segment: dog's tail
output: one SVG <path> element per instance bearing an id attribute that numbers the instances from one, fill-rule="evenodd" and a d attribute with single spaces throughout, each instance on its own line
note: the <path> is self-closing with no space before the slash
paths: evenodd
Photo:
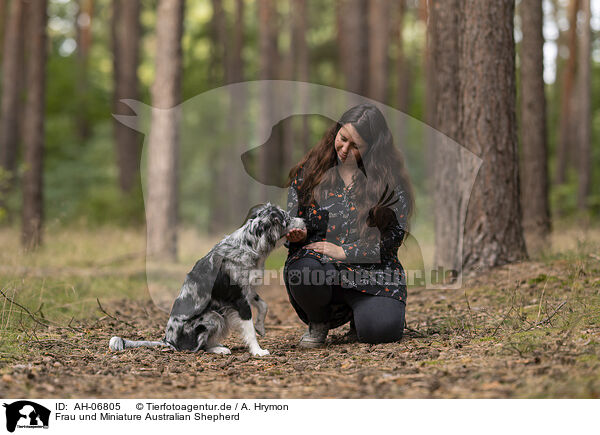
<path id="1" fill-rule="evenodd" d="M 135 341 L 124 339 L 120 337 L 115 336 L 110 339 L 109 348 L 114 351 L 121 351 L 127 348 L 144 347 L 154 347 L 159 346 L 172 347 L 170 344 L 164 341 L 144 341 L 146 340 L 139 341 Z"/>

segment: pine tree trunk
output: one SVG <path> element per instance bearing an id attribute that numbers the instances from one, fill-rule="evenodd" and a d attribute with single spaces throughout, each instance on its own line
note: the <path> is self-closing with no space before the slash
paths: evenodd
<path id="1" fill-rule="evenodd" d="M 259 0 L 258 4 L 259 24 L 259 80 L 277 80 L 280 62 L 277 42 L 278 38 L 276 2 L 272 0 Z M 274 98 L 272 86 L 268 83 L 262 83 L 260 89 L 260 107 L 259 136 L 266 140 L 271 130 L 271 121 L 274 117 Z M 281 168 L 282 152 L 271 155 L 261 152 L 259 164 L 259 171 L 263 179 L 272 179 L 273 168 Z M 267 194 L 267 187 L 262 185 L 259 195 L 259 201 L 264 201 Z"/>
<path id="2" fill-rule="evenodd" d="M 591 164 L 592 160 L 591 143 L 591 78 L 590 74 L 591 70 L 591 30 L 590 26 L 591 10 L 590 0 L 581 0 L 581 7 L 583 15 L 578 58 L 578 92 L 577 109 L 578 137 L 579 141 L 578 152 L 578 174 L 579 178 L 578 189 L 577 202 L 579 210 L 586 210 L 588 206 L 587 202 L 590 193 L 591 185 Z"/>
<path id="3" fill-rule="evenodd" d="M 147 250 L 150 256 L 157 259 L 175 260 L 177 253 L 178 166 L 180 111 L 175 108 L 181 101 L 182 45 L 184 0 L 159 0 L 157 14 L 161 18 L 157 21 L 156 36 L 156 53 L 155 80 L 151 88 L 152 104 L 156 109 L 152 113 L 152 122 L 148 142 L 148 172 L 147 231 Z M 159 109 L 171 109 L 162 111 Z"/>
<path id="4" fill-rule="evenodd" d="M 88 61 L 92 38 L 92 21 L 94 10 L 94 0 L 78 0 L 79 11 L 77 17 L 76 25 L 77 33 L 77 81 L 78 103 L 79 107 L 76 116 L 77 133 L 80 141 L 85 142 L 91 136 L 91 128 L 89 118 L 89 105 L 92 103 L 89 101 L 88 80 Z"/>
<path id="5" fill-rule="evenodd" d="M 389 30 L 390 4 L 389 0 L 370 0 L 368 3 L 368 45 L 369 43 L 368 53 L 369 71 L 367 76 L 368 92 L 368 96 L 373 99 L 384 103 L 386 102 L 388 81 L 388 62 Z"/>
<path id="6" fill-rule="evenodd" d="M 233 142 L 236 147 L 233 154 L 238 162 L 241 155 L 245 152 L 246 136 L 243 134 L 249 130 L 249 126 L 244 124 L 247 117 L 246 112 L 245 114 L 247 97 L 244 86 L 236 86 L 231 88 L 230 107 L 230 125 L 236 126 L 233 132 L 234 138 Z M 235 5 L 235 14 L 233 34 L 233 41 L 230 59 L 229 73 L 228 76 L 232 83 L 240 83 L 244 81 L 244 64 L 242 54 L 243 49 L 245 32 L 244 15 L 245 9 L 244 4 L 244 0 L 236 0 Z M 237 220 L 236 224 L 239 225 L 239 218 L 245 216 L 248 210 L 244 207 L 248 204 L 249 186 L 242 179 L 244 174 L 240 171 L 233 171 L 235 177 L 231 181 L 233 188 L 233 200 L 232 198 L 234 216 Z"/>
<path id="7" fill-rule="evenodd" d="M 463 244 L 463 270 L 467 272 L 491 267 L 524 259 L 526 255 L 522 226 L 522 216 L 519 199 L 519 183 L 515 104 L 515 81 L 514 0 L 497 0 L 493 2 L 483 2 L 479 0 L 461 0 L 461 29 L 459 65 L 460 87 L 460 124 L 463 145 L 483 159 L 468 206 Z"/>
<path id="8" fill-rule="evenodd" d="M 445 3 L 437 2 L 431 4 L 432 11 L 427 10 L 427 1 L 420 1 L 419 6 L 419 17 L 427 24 L 426 47 L 423 62 L 423 69 L 425 72 L 425 89 L 424 116 L 426 124 L 430 126 L 435 126 L 436 102 L 436 71 L 435 46 L 437 45 L 436 36 L 437 31 L 435 22 L 436 18 L 434 8 L 446 8 Z M 435 132 L 430 129 L 425 129 L 424 135 L 425 147 L 425 168 L 427 184 L 427 188 L 431 188 L 431 181 L 435 182 L 435 157 L 436 137 Z"/>
<path id="9" fill-rule="evenodd" d="M 303 82 L 309 82 L 309 48 L 306 40 L 306 36 L 308 24 L 308 13 L 306 0 L 299 0 L 292 3 L 293 23 L 293 28 L 292 37 L 296 63 L 295 68 L 296 80 Z M 303 117 L 301 129 L 299 137 L 296 146 L 301 146 L 304 152 L 307 152 L 310 147 L 309 140 L 309 134 L 308 117 Z M 298 96 L 302 113 L 308 113 L 308 93 L 303 88 Z"/>
<path id="10" fill-rule="evenodd" d="M 242 54 L 243 49 L 245 32 L 244 15 L 245 11 L 244 0 L 235 0 L 235 22 L 233 32 L 233 43 L 231 52 L 229 68 L 229 76 L 232 84 L 244 81 L 244 66 Z"/>
<path id="11" fill-rule="evenodd" d="M 523 211 L 523 226 L 529 253 L 538 252 L 545 247 L 550 230 L 550 216 L 548 196 L 547 142 L 546 121 L 546 108 L 545 87 L 543 77 L 543 51 L 544 39 L 542 31 L 543 21 L 543 13 L 542 6 L 539 0 L 523 0 L 520 6 L 523 38 L 521 45 L 520 66 L 521 78 L 521 135 L 522 139 L 521 190 L 521 203 Z"/>
<path id="12" fill-rule="evenodd" d="M 307 14 L 307 4 L 306 0 L 291 1 L 289 18 L 291 33 L 291 44 L 286 63 L 286 79 L 307 82 L 309 70 L 308 55 L 308 48 L 306 40 Z M 280 179 L 285 178 L 289 169 L 296 164 L 299 153 L 298 149 L 305 150 L 308 140 L 308 121 L 306 116 L 297 117 L 282 125 L 284 149 L 280 171 L 276 178 Z M 308 95 L 303 87 L 296 93 L 292 93 L 284 96 L 289 99 L 289 106 L 294 105 L 297 99 L 303 113 L 308 113 Z"/>
<path id="13" fill-rule="evenodd" d="M 429 34 L 430 41 L 427 73 L 428 77 L 427 82 L 432 88 L 427 91 L 435 96 L 428 100 L 433 107 L 433 128 L 461 144 L 462 137 L 459 125 L 459 94 L 460 90 L 459 75 L 459 14 L 460 0 L 444 0 L 431 3 L 429 14 Z M 431 165 L 434 182 L 435 254 L 435 266 L 450 270 L 460 270 L 462 259 L 460 253 L 460 232 L 464 228 L 460 217 L 464 215 L 466 204 L 461 200 L 456 181 L 459 173 L 460 151 L 454 146 L 445 146 L 436 140 L 435 151 L 430 154 L 432 161 Z"/>
<path id="14" fill-rule="evenodd" d="M 210 58 L 210 67 L 212 80 L 217 83 L 222 83 L 226 84 L 230 82 L 228 75 L 229 71 L 227 67 L 229 54 L 228 45 L 227 30 L 225 14 L 223 7 L 222 0 L 211 0 L 213 11 L 213 15 L 210 28 L 212 41 L 211 48 L 212 54 Z"/>
<path id="15" fill-rule="evenodd" d="M 569 4 L 569 29 L 568 44 L 569 56 L 561 80 L 561 100 L 560 121 L 559 138 L 557 146 L 557 165 L 556 180 L 557 184 L 563 184 L 566 180 L 566 172 L 568 164 L 569 156 L 576 147 L 576 141 L 573 135 L 574 131 L 573 126 L 574 121 L 573 104 L 574 84 L 576 71 L 577 31 L 577 13 L 579 9 L 580 0 L 571 0 Z"/>
<path id="16" fill-rule="evenodd" d="M 139 100 L 139 82 L 137 71 L 139 62 L 140 20 L 140 0 L 113 0 L 113 17 L 114 101 L 113 111 L 117 114 L 128 114 L 130 109 L 126 108 L 120 103 L 120 99 L 128 99 Z M 115 140 L 119 182 L 119 186 L 123 192 L 129 192 L 135 187 L 139 180 L 139 172 L 141 152 L 141 137 L 139 133 L 115 120 L 113 126 Z"/>
<path id="17" fill-rule="evenodd" d="M 367 91 L 368 55 L 368 40 L 367 3 L 365 0 L 338 0 L 336 9 L 337 17 L 336 15 L 340 63 L 345 80 L 345 90 L 362 95 L 366 95 Z"/>
<path id="18" fill-rule="evenodd" d="M 389 62 L 391 66 L 391 75 L 396 80 L 388 80 L 388 100 L 390 105 L 405 113 L 408 112 L 410 96 L 411 79 L 411 66 L 410 59 L 405 55 L 404 38 L 404 24 L 406 12 L 406 0 L 393 1 L 390 13 L 391 18 L 390 31 L 390 40 L 395 41 L 396 49 L 396 57 L 390 56 Z M 406 149 L 406 143 L 408 136 L 406 118 L 398 116 L 391 120 L 390 128 L 393 128 L 395 144 L 404 152 Z"/>
<path id="19" fill-rule="evenodd" d="M 28 16 L 30 23 L 28 27 L 28 39 L 30 43 L 30 47 L 27 82 L 28 93 L 26 103 L 26 113 L 24 129 L 25 165 L 26 169 L 23 176 L 23 204 L 22 227 L 22 243 L 24 247 L 30 249 L 39 246 L 42 240 L 43 206 L 43 160 L 44 138 L 45 90 L 46 62 L 46 50 L 47 0 L 37 0 L 29 3 Z"/>
<path id="20" fill-rule="evenodd" d="M 6 14 L 7 0 L 0 0 L 0 62 L 2 62 L 3 53 L 4 37 L 5 32 Z"/>
<path id="21" fill-rule="evenodd" d="M 404 28 L 404 22 L 406 5 L 404 0 L 399 0 L 395 5 L 397 10 L 393 13 L 394 21 L 393 27 L 397 44 L 396 74 L 397 80 L 397 85 L 395 103 L 396 108 L 401 111 L 407 112 L 408 108 L 410 84 L 411 80 L 409 61 L 405 55 L 403 34 Z"/>
<path id="22" fill-rule="evenodd" d="M 288 51 L 282 55 L 281 75 L 284 80 L 292 81 L 296 79 L 296 67 L 297 49 L 296 45 L 297 41 L 296 29 L 298 18 L 295 2 L 289 2 L 289 13 L 284 16 L 284 21 L 282 24 L 282 33 L 289 35 L 290 43 Z M 282 125 L 282 165 L 278 172 L 283 172 L 285 167 L 290 167 L 292 160 L 294 149 L 297 141 L 292 123 L 287 123 Z M 293 92 L 283 96 L 285 100 L 284 105 L 289 107 L 293 105 L 294 101 L 297 96 Z"/>
<path id="23" fill-rule="evenodd" d="M 229 207 L 233 186 L 228 168 L 231 150 L 227 147 L 231 144 L 227 143 L 211 148 L 210 162 L 214 163 L 210 166 L 212 185 L 210 192 L 210 230 L 218 233 L 230 227 L 233 216 Z M 215 87 L 228 84 L 230 72 L 228 66 L 228 40 L 225 14 L 221 0 L 211 0 L 213 14 L 210 23 L 210 39 L 211 43 L 210 72 L 211 82 Z M 223 192 L 228 192 L 224 196 Z"/>
<path id="24" fill-rule="evenodd" d="M 0 124 L 0 170 L 4 173 L 0 173 L 0 201 L 4 200 L 3 196 L 9 191 L 12 184 L 13 175 L 16 165 L 16 159 L 18 150 L 21 107 L 20 92 L 22 88 L 24 42 L 25 38 L 23 33 L 25 18 L 26 3 L 22 0 L 11 0 L 7 22 L 4 43 L 4 53 L 2 65 L 2 90 Z"/>

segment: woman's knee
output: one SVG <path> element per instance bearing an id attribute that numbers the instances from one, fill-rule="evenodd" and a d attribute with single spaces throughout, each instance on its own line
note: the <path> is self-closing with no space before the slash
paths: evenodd
<path id="1" fill-rule="evenodd" d="M 386 343 L 398 341 L 402 338 L 404 327 L 404 318 L 401 319 L 372 319 L 367 322 L 355 322 L 359 342 L 374 344 L 381 343 Z"/>
<path id="2" fill-rule="evenodd" d="M 405 319 L 405 306 L 403 302 L 393 299 L 376 296 L 368 296 L 370 298 L 353 307 L 354 320 L 358 338 L 360 342 L 371 343 L 383 343 L 399 341 L 403 335 Z"/>

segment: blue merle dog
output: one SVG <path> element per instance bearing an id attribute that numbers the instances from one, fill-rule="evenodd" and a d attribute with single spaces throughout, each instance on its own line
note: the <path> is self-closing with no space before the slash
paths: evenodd
<path id="1" fill-rule="evenodd" d="M 259 297 L 251 283 L 253 279 L 251 274 L 263 268 L 265 260 L 276 244 L 291 228 L 305 228 L 304 220 L 297 218 L 291 218 L 289 214 L 275 205 L 267 204 L 253 207 L 242 227 L 224 238 L 204 257 L 198 261 L 186 277 L 179 295 L 174 302 L 166 328 L 165 338 L 161 341 L 133 341 L 112 336 L 109 345 L 111 350 L 119 351 L 129 347 L 154 346 L 169 346 L 177 350 L 198 351 L 203 350 L 210 353 L 227 354 L 232 352 L 220 343 L 231 329 L 238 329 L 251 354 L 255 356 L 263 356 L 269 354 L 268 350 L 262 349 L 257 341 L 256 331 L 264 335 L 264 321 L 268 305 Z M 258 318 L 255 326 L 252 321 L 251 304 L 257 308 Z"/>

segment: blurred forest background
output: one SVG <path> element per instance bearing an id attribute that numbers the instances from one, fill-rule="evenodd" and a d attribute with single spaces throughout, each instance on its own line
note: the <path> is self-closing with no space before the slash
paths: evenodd
<path id="1" fill-rule="evenodd" d="M 133 114 L 119 99 L 136 99 L 153 106 L 170 107 L 206 91 L 240 81 L 272 79 L 300 80 L 339 88 L 378 100 L 434 127 L 462 143 L 470 140 L 454 133 L 447 120 L 460 112 L 447 100 L 454 81 L 451 59 L 461 58 L 452 49 L 452 25 L 467 29 L 458 1 L 428 2 L 424 0 L 376 1 L 354 0 L 325 1 L 215 0 L 0 0 L 2 111 L 0 129 L 1 200 L 0 215 L 2 225 L 21 231 L 23 243 L 30 248 L 42 242 L 42 228 L 92 228 L 104 224 L 138 228 L 145 220 L 139 166 L 143 135 L 117 122 L 111 114 Z M 592 0 L 499 1 L 510 13 L 499 18 L 496 26 L 512 28 L 517 57 L 487 50 L 500 60 L 496 69 L 503 68 L 504 57 L 513 62 L 516 97 L 510 108 L 521 128 L 515 129 L 522 158 L 533 135 L 539 139 L 538 154 L 527 154 L 537 167 L 521 166 L 521 188 L 540 179 L 542 208 L 550 206 L 550 217 L 596 219 L 600 214 L 600 147 L 597 142 L 600 134 L 600 1 Z M 178 197 L 195 198 L 195 208 L 186 208 L 168 219 L 204 231 L 224 231 L 240 221 L 238 217 L 219 217 L 219 199 L 212 184 L 220 181 L 217 173 L 196 183 L 181 183 L 173 188 Z M 424 160 L 408 159 L 412 176 L 432 182 L 416 186 L 419 197 L 435 196 L 436 183 Z M 424 129 L 408 129 L 405 140 L 408 154 L 423 154 L 428 140 Z M 324 130 L 323 123 L 308 123 L 301 142 L 303 150 L 315 143 Z M 548 233 L 551 220 L 538 216 L 532 226 Z M 543 93 L 531 96 L 522 91 L 521 80 L 528 91 L 543 82 Z M 195 162 L 180 159 L 179 172 L 191 171 Z M 532 201 L 523 200 L 524 226 L 527 230 L 527 210 Z M 498 12 L 493 5 L 486 5 L 488 17 Z M 205 156 L 217 156 L 219 142 Z M 534 45 L 523 43 L 529 31 Z M 535 115 L 547 113 L 547 119 L 535 120 Z M 476 10 L 469 2 L 462 2 L 467 10 Z M 462 37 L 463 49 L 470 36 Z M 544 38 L 535 42 L 536 32 Z"/>

